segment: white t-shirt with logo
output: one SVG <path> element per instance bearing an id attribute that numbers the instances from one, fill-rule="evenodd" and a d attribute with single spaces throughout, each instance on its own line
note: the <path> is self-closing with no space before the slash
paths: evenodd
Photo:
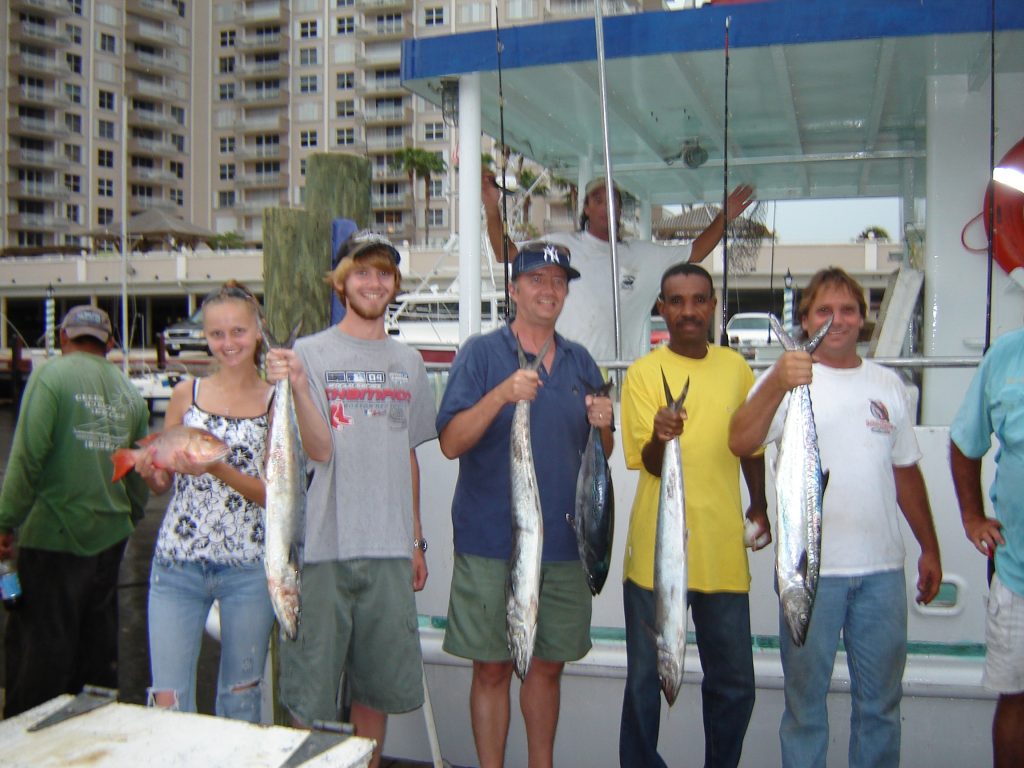
<path id="1" fill-rule="evenodd" d="M 610 244 L 585 232 L 547 234 L 543 239 L 567 247 L 571 254 L 571 265 L 580 272 L 581 278 L 571 281 L 565 304 L 556 326 L 557 331 L 566 337 L 583 345 L 599 363 L 615 360 L 612 265 Z M 647 241 L 627 240 L 617 244 L 620 295 L 621 359 L 629 361 L 649 352 L 649 336 L 644 337 L 648 319 L 659 292 L 662 274 L 671 265 L 690 260 L 691 245 L 662 245 Z"/>
<path id="2" fill-rule="evenodd" d="M 893 468 L 917 464 L 921 456 L 909 411 L 909 403 L 903 383 L 895 373 L 865 359 L 858 368 L 838 369 L 815 362 L 810 387 L 822 468 L 830 473 L 823 498 L 821 576 L 853 576 L 902 569 L 905 555 L 900 529 Z M 779 440 L 790 399 L 787 394 L 774 417 L 764 444 Z"/>

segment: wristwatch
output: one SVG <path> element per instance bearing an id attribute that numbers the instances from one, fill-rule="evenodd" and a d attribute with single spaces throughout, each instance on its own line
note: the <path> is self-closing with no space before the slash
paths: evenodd
<path id="1" fill-rule="evenodd" d="M 415 538 L 413 542 L 413 547 L 425 553 L 428 548 L 428 541 L 424 538 Z"/>

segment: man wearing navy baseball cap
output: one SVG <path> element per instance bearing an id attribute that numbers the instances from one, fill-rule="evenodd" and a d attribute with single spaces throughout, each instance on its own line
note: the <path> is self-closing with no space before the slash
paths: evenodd
<path id="1" fill-rule="evenodd" d="M 459 474 L 452 507 L 455 559 L 444 648 L 448 653 L 474 661 L 469 710 L 480 766 L 503 765 L 510 718 L 509 695 L 513 664 L 507 639 L 505 606 L 505 587 L 512 550 L 510 439 L 516 402 L 530 401 L 533 462 L 543 519 L 542 573 L 534 642 L 520 694 L 531 764 L 551 764 L 559 709 L 560 679 L 565 662 L 582 658 L 590 648 L 591 595 L 581 567 L 573 527 L 566 524 L 566 514 L 574 512 L 576 478 L 592 424 L 600 428 L 606 455 L 612 451 L 612 400 L 587 394 L 604 383 L 596 363 L 584 347 L 557 334 L 554 329 L 573 280 L 579 277 L 566 247 L 543 241 L 522 245 L 513 263 L 510 296 L 515 305 L 515 317 L 506 327 L 467 339 L 454 361 L 437 419 L 440 446 L 446 457 L 459 460 Z M 519 346 L 534 365 L 519 367 Z"/>

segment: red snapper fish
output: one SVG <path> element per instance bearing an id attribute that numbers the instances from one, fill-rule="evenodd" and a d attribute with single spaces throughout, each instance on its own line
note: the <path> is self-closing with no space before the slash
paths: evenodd
<path id="1" fill-rule="evenodd" d="M 206 430 L 179 424 L 162 431 L 150 434 L 137 442 L 138 448 L 120 448 L 111 455 L 114 468 L 112 482 L 117 482 L 135 468 L 136 461 L 143 453 L 152 449 L 154 451 L 153 462 L 157 468 L 173 469 L 175 458 L 183 453 L 192 463 L 208 466 L 224 459 L 230 451 L 229 446 L 222 440 Z"/>

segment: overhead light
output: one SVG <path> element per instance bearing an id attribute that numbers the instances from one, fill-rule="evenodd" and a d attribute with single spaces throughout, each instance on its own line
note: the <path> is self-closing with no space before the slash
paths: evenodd
<path id="1" fill-rule="evenodd" d="M 682 158 L 686 166 L 692 169 L 698 168 L 706 163 L 709 156 L 707 151 L 699 144 L 699 140 L 694 140 L 684 143 Z"/>
<path id="2" fill-rule="evenodd" d="M 443 77 L 441 81 L 442 117 L 445 124 L 454 127 L 458 126 L 459 100 L 459 82 L 458 78 L 450 77 Z"/>

